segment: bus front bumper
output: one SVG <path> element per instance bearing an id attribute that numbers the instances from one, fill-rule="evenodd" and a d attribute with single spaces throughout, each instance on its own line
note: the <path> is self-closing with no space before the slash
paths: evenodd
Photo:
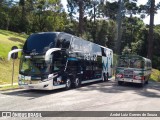
<path id="1" fill-rule="evenodd" d="M 47 81 L 41 82 L 33 84 L 21 84 L 19 81 L 19 84 L 20 88 L 29 89 L 42 90 L 52 90 L 56 89 L 63 88 L 67 85 L 63 84 L 65 85 L 55 85 L 57 86 L 53 85 L 53 80 L 49 80 Z"/>
<path id="2" fill-rule="evenodd" d="M 116 78 L 116 81 L 120 81 L 133 83 L 143 83 L 143 80 L 139 80 L 127 78 Z"/>

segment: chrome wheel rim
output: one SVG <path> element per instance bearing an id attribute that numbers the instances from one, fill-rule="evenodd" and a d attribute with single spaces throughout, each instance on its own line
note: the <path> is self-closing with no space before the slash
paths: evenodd
<path id="1" fill-rule="evenodd" d="M 80 85 L 79 84 L 79 78 L 76 78 L 75 83 L 76 86 Z"/>
<path id="2" fill-rule="evenodd" d="M 67 79 L 66 86 L 69 88 L 71 84 L 71 83 L 70 79 Z"/>

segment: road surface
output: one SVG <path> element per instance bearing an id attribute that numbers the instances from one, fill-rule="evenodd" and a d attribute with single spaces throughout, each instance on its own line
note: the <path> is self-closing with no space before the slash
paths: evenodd
<path id="1" fill-rule="evenodd" d="M 118 86 L 114 79 L 112 79 L 108 82 L 97 82 L 90 84 L 84 85 L 81 87 L 77 89 L 73 89 L 65 91 L 64 89 L 49 91 L 31 90 L 27 90 L 21 89 L 10 91 L 0 91 L 0 111 L 160 111 L 160 83 L 153 82 L 149 81 L 149 84 L 145 86 L 142 88 L 138 86 L 133 84 L 129 84 L 121 86 Z M 147 118 L 141 118 L 139 119 L 145 120 L 145 119 L 149 120 L 151 118 L 149 117 Z M 68 118 L 68 117 L 64 119 L 76 119 L 74 118 Z M 158 119 L 160 118 L 154 117 L 154 119 Z M 100 119 L 105 119 L 107 118 L 98 118 Z M 116 117 L 115 117 L 111 119 L 116 119 Z M 127 116 L 125 119 L 128 120 Z M 52 118 L 48 118 L 46 119 L 50 119 Z M 58 118 L 56 119 L 60 119 L 62 118 Z M 90 118 L 86 118 L 87 120 Z M 131 118 L 129 119 L 133 119 L 135 118 Z M 76 118 L 79 119 L 81 118 Z"/>

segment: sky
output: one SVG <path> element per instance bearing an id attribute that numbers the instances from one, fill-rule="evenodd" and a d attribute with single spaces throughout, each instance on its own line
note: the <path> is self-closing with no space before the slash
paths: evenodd
<path id="1" fill-rule="evenodd" d="M 160 10 L 158 10 L 158 14 L 155 14 L 154 21 L 154 23 L 155 25 L 160 24 Z M 139 0 L 137 1 L 138 5 L 142 4 L 146 4 L 148 0 Z M 150 16 L 148 16 L 143 20 L 145 24 L 149 24 L 150 18 Z M 67 3 L 67 0 L 61 0 L 64 7 L 67 12 L 67 5 L 66 7 Z M 155 4 L 158 4 L 156 3 L 160 2 L 160 0 L 155 0 Z M 116 1 L 114 0 L 109 0 L 112 1 Z"/>
<path id="2" fill-rule="evenodd" d="M 154 21 L 155 26 L 156 24 L 160 24 L 160 10 L 158 10 L 158 14 L 155 14 Z M 150 18 L 148 15 L 144 20 L 143 20 L 145 24 L 149 24 Z M 149 0 L 138 0 L 138 4 L 144 4 Z M 160 0 L 155 0 L 155 4 L 158 4 L 156 3 L 160 2 Z"/>

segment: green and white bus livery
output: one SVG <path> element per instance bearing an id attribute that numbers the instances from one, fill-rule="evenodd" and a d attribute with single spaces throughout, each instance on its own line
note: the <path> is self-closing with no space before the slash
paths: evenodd
<path id="1" fill-rule="evenodd" d="M 119 55 L 118 62 L 116 70 L 115 78 L 119 85 L 120 85 L 126 82 L 137 83 L 141 85 L 142 87 L 146 82 L 148 85 L 148 81 L 150 77 L 152 68 L 151 62 L 152 61 L 148 59 L 137 55 L 121 55 L 120 57 Z"/>

